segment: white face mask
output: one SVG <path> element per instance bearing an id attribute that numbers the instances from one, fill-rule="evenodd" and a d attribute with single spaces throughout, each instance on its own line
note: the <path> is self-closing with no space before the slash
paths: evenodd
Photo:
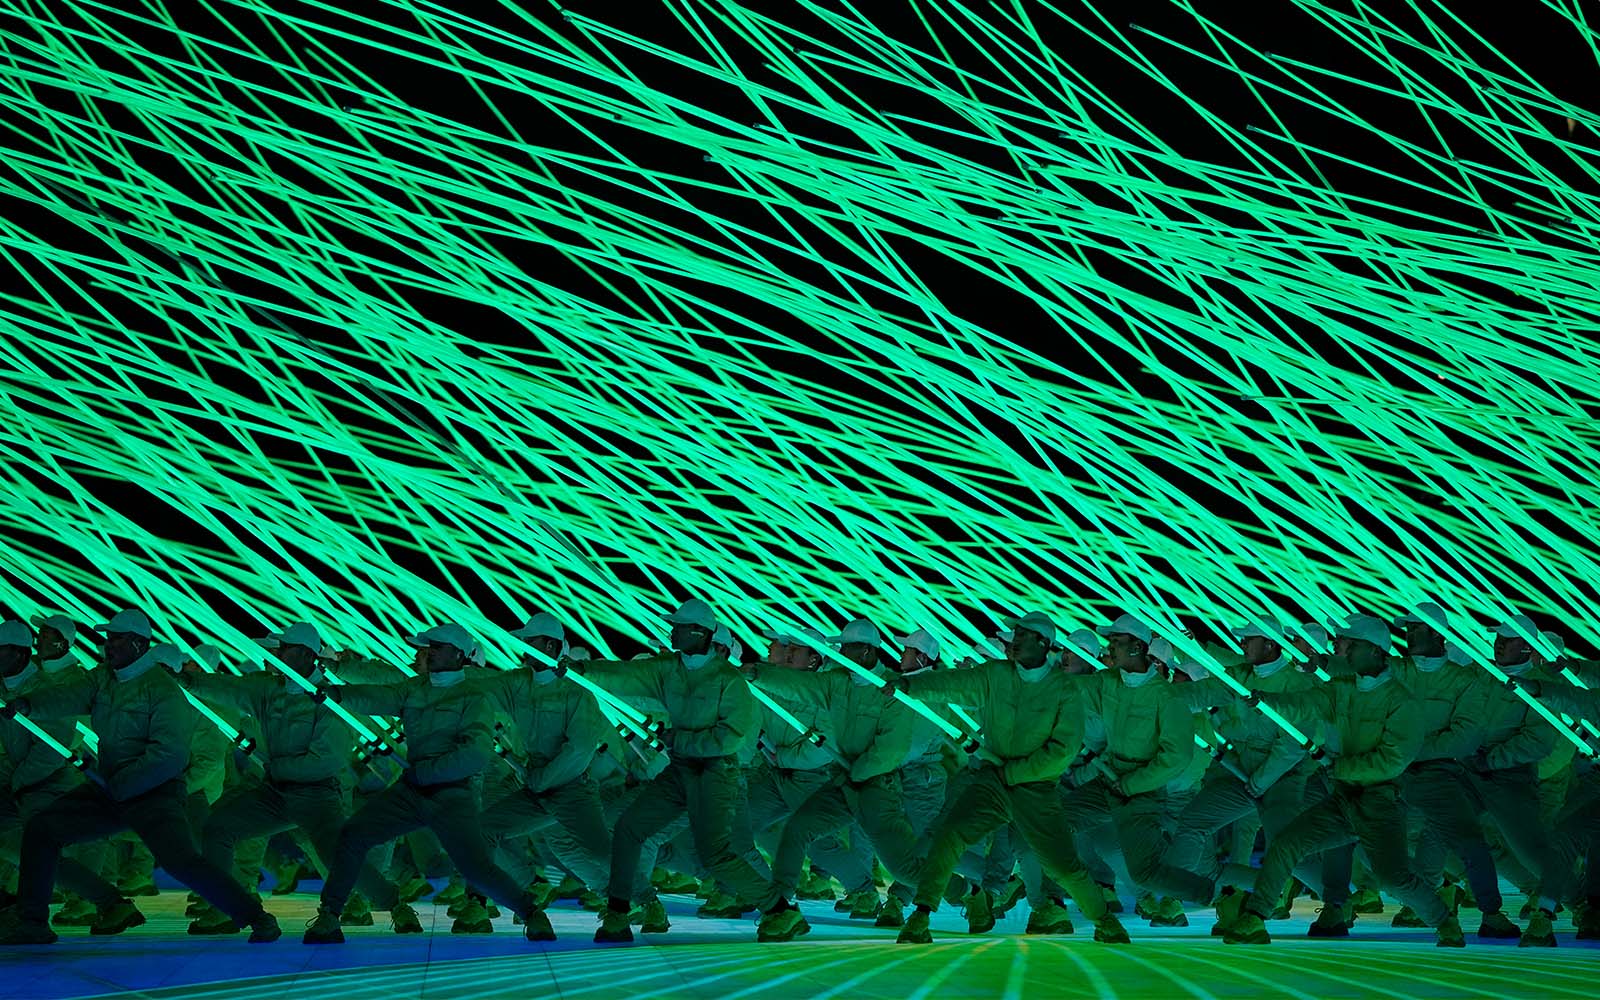
<path id="1" fill-rule="evenodd" d="M 1445 666 L 1449 660 L 1449 656 L 1433 657 L 1413 656 L 1413 662 L 1419 671 L 1426 673 L 1436 672 Z"/>
<path id="2" fill-rule="evenodd" d="M 1159 674 L 1153 667 L 1143 672 L 1136 672 L 1120 671 L 1120 677 L 1123 684 L 1130 688 L 1137 688 L 1146 684 Z"/>
<path id="3" fill-rule="evenodd" d="M 5 688 L 11 692 L 20 688 L 40 672 L 39 665 L 30 661 L 23 670 L 14 675 L 3 678 Z"/>
<path id="4" fill-rule="evenodd" d="M 1520 676 L 1528 672 L 1531 668 L 1532 664 L 1531 658 L 1520 663 L 1507 666 L 1499 666 L 1500 670 L 1510 676 Z"/>
<path id="5" fill-rule="evenodd" d="M 558 679 L 558 675 L 555 670 L 547 669 L 534 669 L 532 675 L 535 683 L 541 686 L 553 683 Z"/>
<path id="6" fill-rule="evenodd" d="M 42 661 L 40 665 L 45 673 L 49 674 L 63 670 L 74 665 L 79 661 L 75 653 L 69 652 L 60 657 Z"/>
<path id="7" fill-rule="evenodd" d="M 685 668 L 692 671 L 701 669 L 717 658 L 714 651 L 708 650 L 707 652 L 696 654 L 679 653 L 679 657 Z"/>
<path id="8" fill-rule="evenodd" d="M 1016 670 L 1019 677 L 1026 683 L 1036 683 L 1044 679 L 1053 669 L 1048 661 L 1039 666 L 1032 668 L 1017 666 Z"/>
<path id="9" fill-rule="evenodd" d="M 437 688 L 446 688 L 455 686 L 465 680 L 466 676 L 465 669 L 451 671 L 435 672 L 430 671 L 428 675 L 430 684 Z"/>
<path id="10" fill-rule="evenodd" d="M 1259 678 L 1267 678 L 1281 670 L 1288 662 L 1288 658 L 1281 654 L 1278 658 L 1268 663 L 1255 665 L 1251 668 L 1255 676 Z"/>
<path id="11" fill-rule="evenodd" d="M 1358 691 L 1369 692 L 1387 683 L 1392 675 L 1387 668 L 1376 676 L 1357 675 L 1356 684 Z"/>

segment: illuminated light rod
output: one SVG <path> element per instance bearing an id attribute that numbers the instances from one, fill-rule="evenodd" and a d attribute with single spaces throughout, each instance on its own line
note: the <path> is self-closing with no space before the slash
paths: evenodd
<path id="1" fill-rule="evenodd" d="M 526 785 L 527 775 L 526 769 L 516 757 L 511 747 L 501 739 L 507 730 L 503 723 L 497 722 L 495 726 L 495 733 L 492 746 L 494 753 L 502 759 L 518 779 Z M 609 744 L 603 741 L 596 744 L 595 754 L 604 754 L 609 748 Z"/>
<path id="2" fill-rule="evenodd" d="M 180 683 L 179 688 L 190 705 L 215 726 L 231 743 L 251 760 L 255 760 L 254 753 L 257 745 L 255 740 L 240 731 Z M 158 659 L 164 667 L 181 667 L 182 655 L 177 646 L 170 644 L 162 644 L 156 648 Z M 202 664 L 202 669 L 209 673 L 209 668 Z"/>
<path id="3" fill-rule="evenodd" d="M 651 718 L 615 696 L 562 661 L 558 661 L 531 647 L 527 647 L 526 652 L 558 672 L 558 675 L 574 682 L 594 696 L 603 708 L 609 707 L 620 717 L 616 724 L 619 734 L 627 744 L 641 738 L 649 749 L 658 753 L 666 751 L 665 744 L 658 738 L 665 728 L 663 723 Z"/>
<path id="4" fill-rule="evenodd" d="M 824 734 L 805 724 L 754 683 L 747 679 L 746 684 L 753 695 L 783 721 L 798 732 L 814 746 L 825 751 L 836 763 L 845 764 L 844 760 L 827 740 Z"/>
<path id="5" fill-rule="evenodd" d="M 26 716 L 9 708 L 9 703 L 0 701 L 0 708 L 7 709 L 7 714 L 40 741 L 66 760 L 70 765 L 84 774 L 87 779 L 104 789 L 106 785 L 104 779 L 97 773 L 89 768 L 88 760 L 82 755 L 67 747 Z M 77 729 L 85 735 L 85 740 L 92 752 L 98 750 L 98 736 L 81 723 L 77 723 Z"/>
<path id="6" fill-rule="evenodd" d="M 1574 744 L 1578 754 L 1589 760 L 1600 759 L 1600 752 L 1593 747 L 1558 715 L 1546 707 L 1529 693 L 1519 679 L 1506 674 L 1492 663 L 1485 662 L 1480 665 Z"/>
<path id="7" fill-rule="evenodd" d="M 948 703 L 947 707 L 968 727 L 973 734 L 981 734 L 981 725 L 961 706 L 954 703 Z M 879 643 L 892 652 L 896 651 L 893 643 L 884 640 Z"/>
<path id="8" fill-rule="evenodd" d="M 353 714 L 342 706 L 330 693 L 338 687 L 320 688 L 269 652 L 268 661 L 315 699 L 329 708 L 362 738 L 363 743 L 361 759 L 363 763 L 373 755 L 393 756 L 404 766 L 405 760 L 390 743 L 375 734 Z"/>
<path id="9" fill-rule="evenodd" d="M 1234 693 L 1280 728 L 1315 759 L 1320 759 L 1323 755 L 1322 749 L 1313 745 L 1312 741 L 1284 716 L 1219 666 L 1209 652 L 1196 644 L 1202 654 L 1198 657 L 1191 656 L 1191 662 L 1199 663 L 1206 671 L 1209 676 L 1218 679 Z"/>
<path id="10" fill-rule="evenodd" d="M 1559 674 L 1577 689 L 1588 690 L 1589 686 L 1574 672 L 1568 667 L 1563 666 Z M 1575 724 L 1580 725 L 1593 736 L 1600 737 L 1600 730 L 1594 723 L 1587 719 L 1578 719 Z M 1571 718 L 1563 713 L 1563 719 Z"/>
<path id="11" fill-rule="evenodd" d="M 893 697 L 936 725 L 951 742 L 968 754 L 977 753 L 983 746 L 982 742 L 974 735 L 956 727 L 919 699 L 896 687 L 893 691 Z M 825 644 L 818 646 L 807 636 L 802 640 L 811 645 L 825 658 L 834 659 L 875 687 L 881 689 L 887 686 L 888 682 Z"/>
<path id="12" fill-rule="evenodd" d="M 1196 745 L 1206 751 L 1211 758 L 1249 788 L 1249 779 L 1238 766 L 1226 756 L 1227 752 L 1234 749 L 1232 743 L 1225 739 L 1221 739 L 1216 745 L 1210 742 L 1196 732 L 1193 738 Z"/>

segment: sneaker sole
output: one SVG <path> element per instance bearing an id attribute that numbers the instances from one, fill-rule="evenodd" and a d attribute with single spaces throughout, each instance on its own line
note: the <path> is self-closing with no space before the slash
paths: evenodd
<path id="1" fill-rule="evenodd" d="M 90 931 L 91 936 L 114 936 L 147 923 L 143 913 L 136 912 L 123 923 L 115 927 L 105 928 L 91 926 Z"/>

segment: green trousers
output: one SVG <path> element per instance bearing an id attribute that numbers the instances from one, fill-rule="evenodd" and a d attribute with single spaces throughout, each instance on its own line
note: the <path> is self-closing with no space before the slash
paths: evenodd
<path id="1" fill-rule="evenodd" d="M 686 814 L 697 854 L 715 880 L 734 891 L 741 899 L 754 900 L 764 897 L 769 884 L 743 855 L 735 850 L 733 828 L 742 795 L 742 767 L 735 756 L 718 758 L 674 759 L 661 773 L 639 787 L 637 795 L 619 818 L 613 834 L 608 896 L 615 899 L 632 900 L 642 851 L 648 841 Z"/>
<path id="2" fill-rule="evenodd" d="M 203 854 L 210 863 L 237 873 L 242 883 L 254 888 L 256 872 L 239 873 L 237 846 L 242 842 L 286 831 L 300 831 L 313 866 L 327 877 L 347 813 L 347 799 L 337 777 L 313 784 L 270 783 L 240 786 L 224 794 L 213 806 L 201 836 Z M 375 909 L 387 912 L 399 902 L 396 886 L 380 874 L 370 863 L 362 862 L 356 884 Z"/>
<path id="3" fill-rule="evenodd" d="M 585 774 L 578 779 L 540 793 L 522 789 L 496 799 L 485 809 L 482 828 L 495 850 L 496 861 L 522 885 L 532 881 L 536 872 L 528 851 L 511 848 L 519 837 L 543 833 L 558 826 L 566 831 L 577 845 L 577 850 L 563 853 L 561 859 L 586 886 L 597 892 L 605 891 L 609 877 L 609 863 L 612 845 L 596 783 Z"/>
<path id="4" fill-rule="evenodd" d="M 977 771 L 938 825 L 932 839 L 914 899 L 919 908 L 937 909 L 952 872 L 966 848 L 1009 821 L 1036 856 L 1043 870 L 1063 886 L 1087 918 L 1097 922 L 1107 912 L 1101 890 L 1088 873 L 1073 846 L 1058 784 L 1055 780 L 1006 785 L 998 768 L 986 767 Z"/>
<path id="5" fill-rule="evenodd" d="M 1270 917 L 1281 899 L 1293 869 L 1312 854 L 1357 843 L 1363 849 L 1375 879 L 1418 914 L 1427 925 L 1436 927 L 1448 913 L 1434 886 L 1428 886 L 1413 868 L 1407 840 L 1406 814 L 1396 781 L 1365 786 L 1336 782 L 1330 795 L 1289 823 L 1269 845 L 1248 907 L 1262 918 Z"/>

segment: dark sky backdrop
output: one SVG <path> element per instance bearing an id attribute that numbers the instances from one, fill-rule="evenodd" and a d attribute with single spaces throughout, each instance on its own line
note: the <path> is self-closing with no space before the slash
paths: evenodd
<path id="1" fill-rule="evenodd" d="M 1055 49 L 1134 117 L 1182 152 L 1199 160 L 1240 164 L 1238 156 L 1198 116 L 1122 61 L 1047 17 L 1039 16 Z M 1518 4 L 1516 13 L 1473 14 L 1472 26 L 1503 53 L 1559 96 L 1592 108 L 1598 91 L 1594 55 L 1572 31 L 1559 32 L 1557 19 L 1541 4 Z M 930 287 L 941 289 L 951 309 L 1063 364 L 1074 365 L 1078 347 L 1042 321 L 1036 307 L 997 287 L 974 281 L 970 272 L 931 252 L 897 245 Z M 1204 3 L 1201 8 L 1247 44 L 1371 79 L 1375 71 L 1290 3 Z M 453 76 L 349 43 L 333 43 L 341 54 L 413 105 L 500 132 L 475 95 Z M 1270 122 L 1237 77 L 1146 38 L 1140 43 L 1185 90 L 1239 124 Z M 1297 132 L 1360 162 L 1413 175 L 1415 170 L 1386 144 L 1374 142 L 1358 128 L 1326 117 L 1310 128 L 1316 113 L 1279 98 L 1279 111 L 1293 119 Z M 1368 171 L 1322 161 L 1327 178 L 1345 192 L 1375 197 L 1477 225 L 1460 206 L 1427 197 Z M 1427 123 L 1401 100 L 1377 97 L 1358 87 L 1330 83 L 1327 92 L 1332 101 L 1358 111 L 1375 125 L 1433 147 Z M 429 315 L 493 344 L 524 345 L 534 333 L 482 307 L 418 296 L 414 299 Z M 656 0 L 620 4 L 576 4 L 572 7 L 682 50 L 688 37 Z M 641 59 L 632 68 L 643 78 L 743 122 L 756 116 L 733 87 L 696 86 L 666 62 Z M 1211 50 L 1203 33 L 1181 9 L 1163 0 L 1121 0 L 1108 6 L 1119 26 L 1132 21 L 1200 49 Z M 699 163 L 697 151 L 617 128 L 606 134 L 645 166 L 716 178 L 718 167 Z M 104 483 L 100 491 L 147 524 L 165 524 L 171 536 L 203 541 L 205 531 L 175 518 L 168 507 L 123 485 Z M 500 107 L 519 127 L 553 145 L 585 148 L 586 142 L 531 101 L 519 102 L 499 91 Z M 527 243 L 507 247 L 513 258 L 563 286 L 605 297 L 578 270 L 547 249 Z M 927 36 L 908 6 L 898 0 L 861 4 L 890 33 L 927 48 Z M 906 114 L 932 116 L 939 110 L 896 89 L 875 92 L 864 84 L 858 92 L 868 102 Z M 1502 163 L 1496 151 L 1476 136 L 1457 130 L 1448 135 L 1460 158 Z M 773 223 L 747 205 L 727 201 L 704 205 L 708 211 L 765 228 Z M 940 35 L 957 61 L 985 74 L 990 69 L 948 29 Z M 487 3 L 470 5 L 474 16 L 516 33 L 518 19 Z M 1171 294 L 1106 259 L 1096 262 L 1147 294 Z M 159 33 L 128 29 L 153 50 L 182 59 L 182 51 Z M 760 317 L 794 336 L 810 336 L 802 325 L 766 310 Z M 241 76 L 273 83 L 260 67 L 238 61 L 224 64 Z M 340 345 L 344 331 L 296 325 L 328 345 Z M 1244 513 L 1229 496 L 1208 496 L 1207 503 L 1225 516 Z M 216 23 L 196 9 L 184 26 L 215 36 Z M 993 150 L 974 146 L 970 155 L 997 168 L 1008 166 Z M 1369 5 L 1407 24 L 1407 3 Z M 1159 381 L 1132 373 L 1142 391 L 1159 396 L 1168 392 Z M 123 302 L 115 307 L 130 325 L 148 321 L 136 307 Z M 548 5 L 529 1 L 526 10 L 553 23 L 560 18 Z M 270 44 L 259 24 L 240 17 L 235 24 L 265 44 Z M 840 381 L 838 371 L 817 364 L 808 379 Z M 1434 70 L 1429 75 L 1464 99 L 1461 84 Z M 327 130 L 327 122 L 306 114 L 298 124 L 309 130 Z M 83 243 L 87 236 L 60 226 L 61 243 Z M 734 48 L 735 59 L 758 66 L 760 59 Z M 1300 330 L 1313 343 L 1332 347 L 1314 330 Z M 29 208 L 8 203 L 0 208 L 21 217 Z M 359 4 L 363 16 L 379 16 L 377 5 Z M 861 383 L 847 388 L 871 397 L 875 390 Z M 1462 18 L 1479 5 L 1452 5 Z M 276 289 L 250 287 L 271 301 Z M 433 568 L 417 560 L 415 570 L 431 576 Z M 1062 7 L 1082 17 L 1081 7 L 1063 1 Z M 1541 124 L 1564 131 L 1558 116 Z M 754 315 L 752 304 L 741 299 L 738 309 Z M 634 208 L 653 212 L 657 207 L 641 200 Z M 791 23 L 809 21 L 796 7 Z M 483 592 L 484 607 L 496 607 L 495 599 Z M 1115 134 L 1121 126 L 1108 120 L 1102 124 Z M 1207 486 L 1186 484 L 1203 495 Z M 168 179 L 185 184 L 175 170 Z M 796 364 L 791 356 L 774 363 Z"/>

